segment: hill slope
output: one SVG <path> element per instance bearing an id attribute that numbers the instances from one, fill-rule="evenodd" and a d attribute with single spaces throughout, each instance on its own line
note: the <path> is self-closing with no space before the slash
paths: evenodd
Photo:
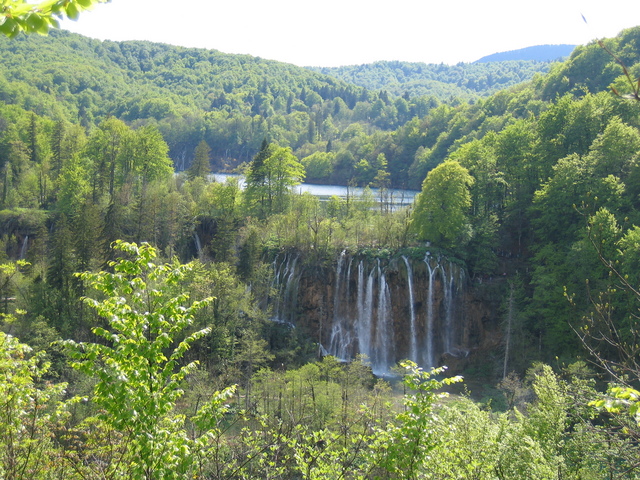
<path id="1" fill-rule="evenodd" d="M 527 60 L 511 60 L 497 63 L 473 64 L 462 63 L 455 65 L 415 63 L 395 61 L 382 61 L 369 64 L 327 68 L 312 68 L 316 71 L 371 90 L 385 90 L 394 95 L 405 96 L 433 95 L 441 99 L 457 98 L 467 100 L 487 96 L 500 90 L 529 80 L 537 73 L 547 73 L 552 63 Z"/>
<path id="2" fill-rule="evenodd" d="M 512 62 L 449 66 L 384 62 L 355 68 L 349 73 L 386 88 L 376 92 L 318 72 L 260 58 L 144 42 L 103 42 L 56 30 L 48 37 L 22 37 L 11 40 L 0 38 L 0 100 L 52 118 L 78 122 L 90 131 L 108 115 L 121 119 L 136 128 L 147 125 L 157 127 L 167 143 L 177 170 L 189 167 L 197 145 L 204 139 L 211 149 L 211 158 L 214 169 L 232 169 L 254 157 L 264 138 L 291 149 L 304 164 L 310 181 L 364 185 L 380 182 L 388 173 L 391 186 L 418 188 L 427 173 L 459 145 L 504 127 L 515 118 L 540 115 L 559 94 L 604 91 L 622 72 L 613 59 L 596 44 L 577 48 L 565 63 Z M 496 88 L 534 74 L 535 69 L 551 68 L 550 74 L 479 100 L 476 92 L 474 105 L 467 105 L 458 96 L 446 105 L 431 96 L 390 95 L 391 87 L 403 81 L 405 86 L 419 84 L 418 77 L 460 91 L 459 83 L 472 95 L 471 87 L 483 84 Z M 634 30 L 612 40 L 630 67 L 637 63 Z"/>
<path id="3" fill-rule="evenodd" d="M 141 41 L 116 42 L 100 41 L 63 31 L 52 31 L 49 36 L 20 36 L 14 39 L 0 38 L 0 100 L 51 117 L 77 121 L 89 129 L 110 115 L 136 125 L 153 124 L 160 129 L 170 147 L 170 153 L 178 169 L 187 168 L 199 141 L 206 138 L 218 168 L 228 168 L 253 158 L 265 137 L 292 148 L 301 156 L 327 149 L 352 123 L 358 123 L 366 132 L 396 129 L 415 117 L 422 117 L 439 104 L 437 99 L 465 101 L 528 79 L 536 72 L 547 70 L 549 65 L 517 62 L 476 66 L 462 65 L 456 67 L 388 62 L 358 67 L 357 72 L 336 79 L 333 71 L 317 71 L 246 55 L 232 55 L 213 50 L 186 48 Z M 393 98 L 394 94 L 404 94 L 404 98 Z M 385 92 L 372 92 L 383 87 Z"/>

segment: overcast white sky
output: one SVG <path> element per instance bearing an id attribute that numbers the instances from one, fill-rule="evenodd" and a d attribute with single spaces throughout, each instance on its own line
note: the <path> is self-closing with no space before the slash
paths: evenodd
<path id="1" fill-rule="evenodd" d="M 324 0 L 320 1 L 288 0 L 113 0 L 80 15 L 78 22 L 64 21 L 63 28 L 94 38 L 117 40 L 146 40 L 190 47 L 216 49 L 226 53 L 242 53 L 304 66 L 335 66 L 368 63 L 380 60 L 395 60 L 432 63 L 471 62 L 488 54 L 542 44 L 584 44 L 596 38 L 615 36 L 622 29 L 640 25 L 640 2 L 636 0 L 536 0 L 532 1 L 512 0 Z"/>

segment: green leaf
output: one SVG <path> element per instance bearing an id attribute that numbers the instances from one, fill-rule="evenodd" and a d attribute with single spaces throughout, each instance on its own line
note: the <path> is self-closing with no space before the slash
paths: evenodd
<path id="1" fill-rule="evenodd" d="M 32 13 L 26 16 L 26 23 L 30 31 L 36 31 L 40 28 L 43 23 L 42 19 L 39 14 L 34 13 Z"/>
<path id="2" fill-rule="evenodd" d="M 77 6 L 74 2 L 70 1 L 65 7 L 65 11 L 68 17 L 73 20 L 77 20 L 77 19 L 79 15 L 79 11 Z"/>
<path id="3" fill-rule="evenodd" d="M 10 37 L 15 36 L 19 31 L 19 26 L 15 20 L 11 18 L 5 17 L 3 22 L 0 26 L 0 33 L 4 34 Z"/>

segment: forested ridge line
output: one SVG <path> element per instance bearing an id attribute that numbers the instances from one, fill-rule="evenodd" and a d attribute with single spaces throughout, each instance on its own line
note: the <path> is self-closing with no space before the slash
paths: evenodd
<path id="1" fill-rule="evenodd" d="M 308 67 L 311 69 L 366 88 L 373 91 L 384 90 L 396 96 L 403 96 L 407 98 L 424 95 L 432 95 L 442 100 L 455 99 L 469 101 L 485 97 L 504 89 L 530 80 L 537 74 L 547 73 L 555 61 L 510 60 L 482 63 L 461 63 L 454 65 L 391 61 L 380 61 L 369 64 L 334 67 Z"/>
<path id="2" fill-rule="evenodd" d="M 575 95 L 605 91 L 621 72 L 614 60 L 595 44 L 576 48 L 570 59 L 533 81 L 469 103 L 447 93 L 445 100 L 432 93 L 420 96 L 395 96 L 386 91 L 373 91 L 283 63 L 201 49 L 190 49 L 146 42 L 102 42 L 55 30 L 49 37 L 20 37 L 0 42 L 7 54 L 0 56 L 3 68 L 0 92 L 3 101 L 55 119 L 64 119 L 91 128 L 110 115 L 134 125 L 155 125 L 169 146 L 169 154 L 178 172 L 190 167 L 196 146 L 203 138 L 211 149 L 212 168 L 226 171 L 252 159 L 265 138 L 291 148 L 307 169 L 307 181 L 370 185 L 379 170 L 385 170 L 392 187 L 417 188 L 429 169 L 441 162 L 455 145 L 501 129 L 512 120 L 542 113 L 557 96 L 570 92 Z M 623 55 L 631 68 L 636 63 L 632 48 L 625 46 Z M 461 68 L 451 67 L 447 76 Z"/>
<path id="3" fill-rule="evenodd" d="M 102 42 L 66 32 L 54 31 L 47 37 L 27 36 L 0 40 L 0 50 L 6 50 L 0 61 L 3 67 L 1 99 L 51 117 L 68 119 L 89 128 L 110 115 L 129 122 L 157 125 L 170 147 L 170 155 L 179 171 L 186 169 L 192 160 L 195 147 L 202 136 L 211 147 L 216 169 L 228 169 L 252 158 L 265 137 L 292 148 L 299 157 L 326 152 L 347 155 L 345 142 L 354 135 L 349 126 L 355 124 L 359 126 L 355 133 L 388 137 L 391 132 L 415 117 L 421 118 L 440 103 L 475 97 L 447 87 L 445 92 L 435 88 L 398 97 L 387 91 L 369 90 L 295 66 L 244 55 L 230 55 L 213 50 L 191 49 L 147 42 Z M 467 67 L 483 71 L 462 74 L 465 83 L 477 82 L 476 90 L 481 90 L 488 79 L 501 85 L 530 78 L 531 66 L 510 64 L 504 67 Z M 310 171 L 309 180 L 347 183 L 353 177 L 360 185 L 369 182 L 366 172 L 340 171 L 333 166 L 322 165 Z M 372 165 L 381 151 L 368 145 L 356 160 L 345 159 L 346 163 L 356 164 L 363 159 Z M 456 66 L 437 76 L 440 83 L 450 85 L 462 82 Z M 391 170 L 391 180 L 397 187 L 407 183 L 407 175 L 398 167 Z M 401 157 L 391 163 L 411 162 L 402 151 Z M 368 140 L 369 144 L 377 144 L 380 140 Z"/>

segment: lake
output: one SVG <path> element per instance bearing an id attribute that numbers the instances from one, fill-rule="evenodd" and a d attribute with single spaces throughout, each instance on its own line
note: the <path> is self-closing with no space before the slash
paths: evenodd
<path id="1" fill-rule="evenodd" d="M 315 196 L 319 197 L 321 201 L 325 201 L 334 196 L 344 199 L 348 197 L 360 197 L 363 193 L 365 188 L 359 187 L 350 187 L 338 185 L 323 185 L 303 183 L 294 187 L 294 191 L 299 194 L 307 192 Z M 420 191 L 412 190 L 390 189 L 386 192 L 387 197 L 385 200 L 388 204 L 392 205 L 394 209 L 413 204 L 414 198 Z M 238 180 L 242 189 L 244 187 L 244 177 L 236 174 L 215 173 L 210 176 L 216 181 L 224 182 L 229 178 L 234 178 Z M 370 188 L 375 200 L 380 201 L 380 191 L 376 188 Z"/>

